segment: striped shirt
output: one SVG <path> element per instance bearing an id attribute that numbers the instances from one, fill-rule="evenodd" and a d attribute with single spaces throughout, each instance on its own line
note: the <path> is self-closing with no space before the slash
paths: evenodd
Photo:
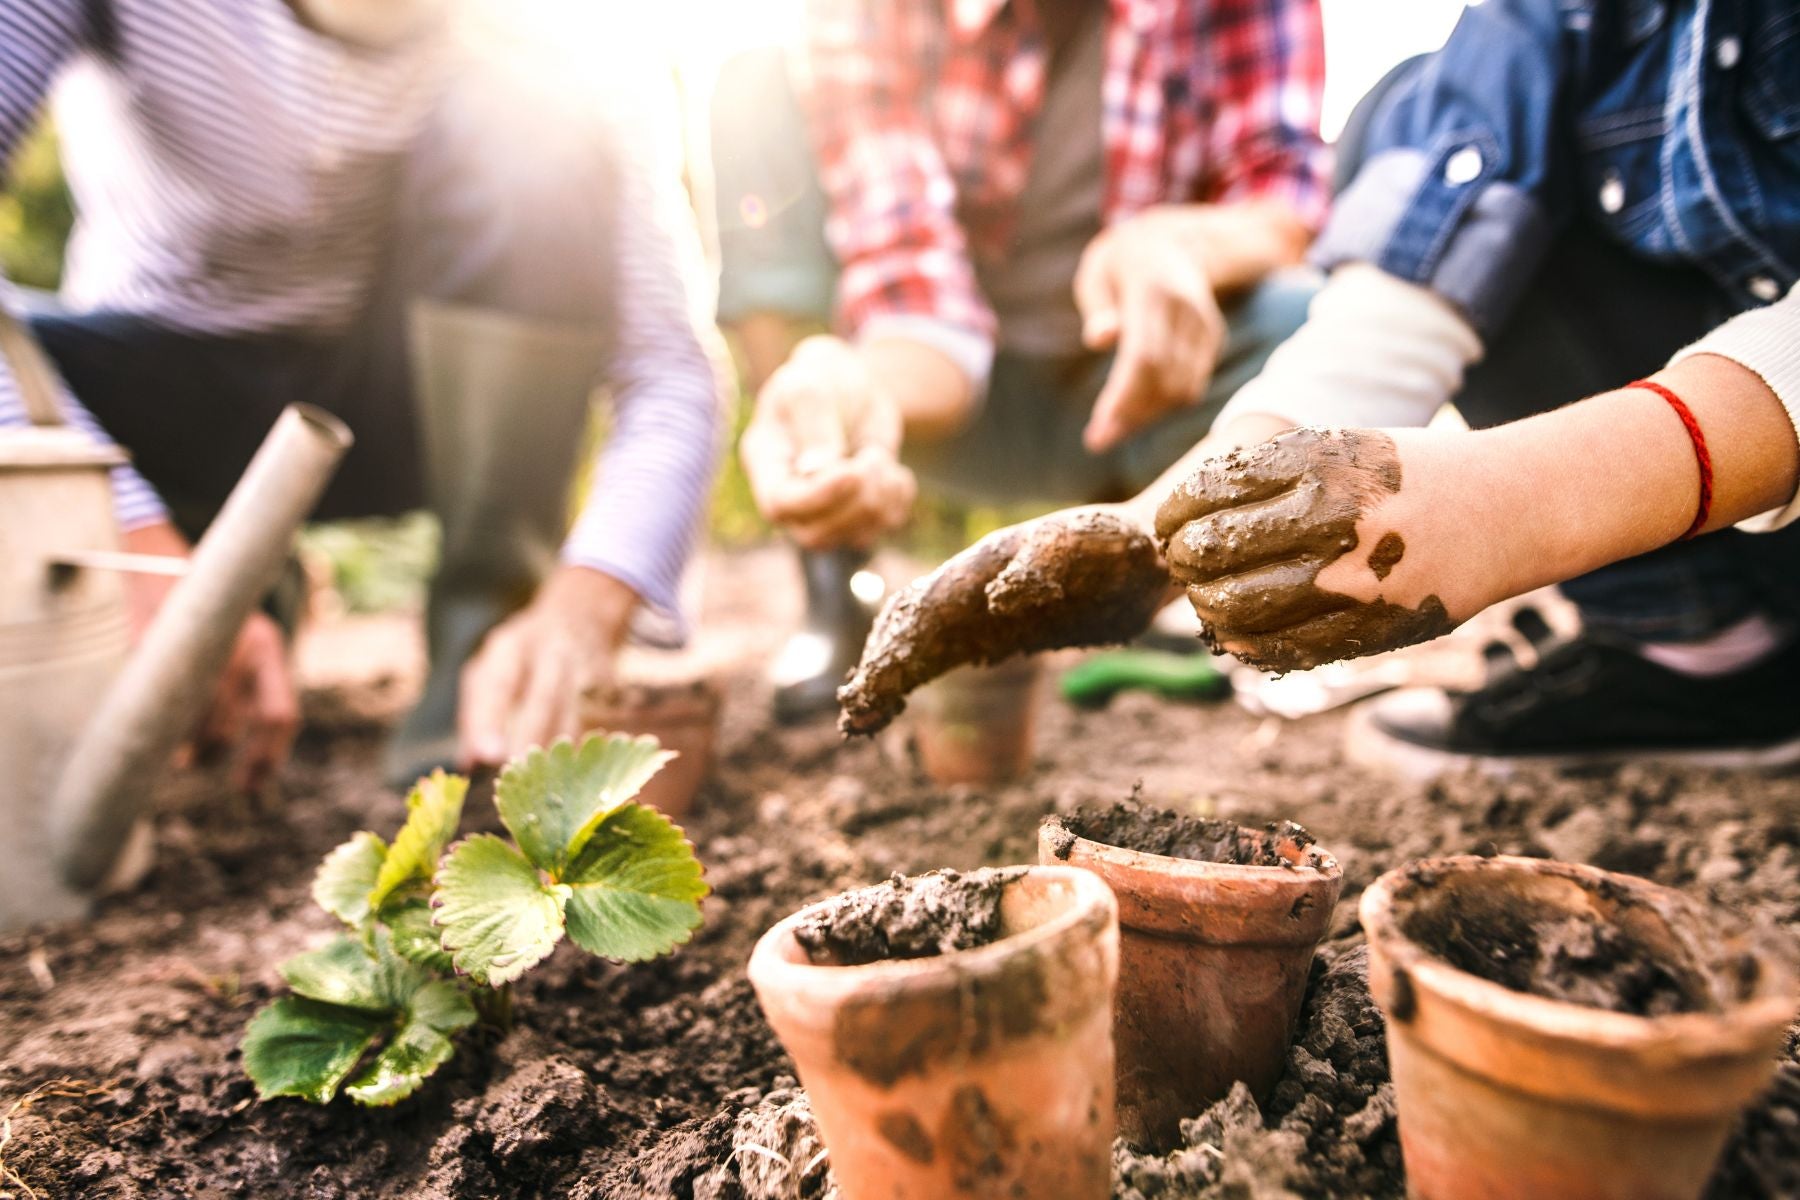
<path id="1" fill-rule="evenodd" d="M 0 5 L 0 164 L 10 157 L 52 91 L 78 222 L 68 253 L 64 300 L 73 309 L 121 311 L 204 336 L 342 332 L 363 314 L 393 232 L 393 197 L 402 166 L 456 67 L 463 43 L 447 28 L 380 50 L 352 47 L 303 27 L 282 0 L 5 0 Z M 621 183 L 615 225 L 617 312 L 607 381 L 617 412 L 588 503 L 563 550 L 565 561 L 606 571 L 634 588 L 654 612 L 675 617 L 679 579 L 699 529 L 720 435 L 717 381 L 694 311 L 692 290 L 701 256 L 679 177 L 678 141 L 660 144 L 666 126 L 646 118 L 641 87 L 615 122 Z M 163 518 L 163 508 L 146 481 L 124 468 L 115 476 L 119 516 L 127 529 Z M 15 384 L 0 363 L 0 424 L 24 421 Z M 70 405 L 75 422 L 98 433 L 91 416 Z"/>

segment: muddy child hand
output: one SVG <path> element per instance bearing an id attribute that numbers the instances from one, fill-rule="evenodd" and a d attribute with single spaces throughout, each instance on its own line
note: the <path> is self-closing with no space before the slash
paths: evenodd
<path id="1" fill-rule="evenodd" d="M 1158 509 L 1155 526 L 1172 574 L 1186 589 L 1212 646 L 1266 671 L 1292 671 L 1426 641 L 1445 633 L 1477 608 L 1457 592 L 1448 608 L 1429 563 L 1406 563 L 1409 542 L 1442 545 L 1443 507 L 1424 502 L 1438 481 L 1408 479 L 1394 437 L 1381 431 L 1301 429 L 1210 461 L 1177 487 Z"/>
<path id="2" fill-rule="evenodd" d="M 995 532 L 894 596 L 880 614 L 854 675 L 837 694 L 843 709 L 839 727 L 846 733 L 875 733 L 904 709 L 904 697 L 915 688 L 960 665 L 996 663 L 1011 656 L 1059 648 L 1122 642 L 1142 632 L 1162 602 L 1169 578 L 1150 535 L 1135 523 L 1108 508 L 1070 510 Z"/>

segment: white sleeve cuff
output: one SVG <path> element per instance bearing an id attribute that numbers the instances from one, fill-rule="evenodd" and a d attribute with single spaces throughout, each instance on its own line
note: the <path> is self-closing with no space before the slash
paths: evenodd
<path id="1" fill-rule="evenodd" d="M 1783 299 L 1768 306 L 1739 315 L 1675 354 L 1670 361 L 1671 366 L 1694 355 L 1709 354 L 1731 359 L 1760 377 L 1786 408 L 1800 432 L 1800 287 L 1795 288 Z M 1737 527 L 1749 532 L 1769 532 L 1800 519 L 1800 492 L 1786 505 L 1740 522 Z"/>
<path id="2" fill-rule="evenodd" d="M 1457 309 L 1428 288 L 1398 278 L 1365 263 L 1338 268 L 1311 303 L 1304 325 L 1272 354 L 1262 373 L 1239 390 L 1220 413 L 1213 426 L 1221 430 L 1237 417 L 1251 413 L 1274 415 L 1298 425 L 1353 428 L 1422 427 L 1460 389 L 1466 367 L 1480 358 L 1484 350 L 1479 336 Z"/>

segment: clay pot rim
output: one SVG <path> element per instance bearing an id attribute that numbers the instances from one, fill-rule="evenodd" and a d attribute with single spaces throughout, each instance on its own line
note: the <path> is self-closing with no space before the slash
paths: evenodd
<path id="1" fill-rule="evenodd" d="M 816 1010 L 823 1016 L 841 999 L 852 994 L 882 992 L 892 997 L 943 989 L 951 980 L 999 975 L 1012 957 L 1063 938 L 1094 919 L 1116 919 L 1117 902 L 1110 888 L 1095 873 L 1071 867 L 1031 865 L 999 869 L 1017 873 L 1005 884 L 1008 888 L 1029 880 L 1065 882 L 1073 891 L 1068 909 L 1040 925 L 977 947 L 923 958 L 886 960 L 860 965 L 815 964 L 789 955 L 803 955 L 793 932 L 797 923 L 835 901 L 835 896 L 809 904 L 772 926 L 758 941 L 749 960 L 748 974 L 756 987 L 816 996 Z"/>
<path id="2" fill-rule="evenodd" d="M 1794 969 L 1786 957 L 1759 943 L 1754 950 L 1761 970 L 1752 995 L 1719 1011 L 1647 1016 L 1601 1009 L 1511 989 L 1445 963 L 1403 931 L 1395 909 L 1396 893 L 1419 867 L 1444 875 L 1507 869 L 1557 876 L 1578 883 L 1625 880 L 1632 890 L 1654 889 L 1657 894 L 1702 911 L 1707 907 L 1670 888 L 1589 866 L 1518 856 L 1461 855 L 1421 860 L 1384 873 L 1363 892 L 1358 913 L 1366 935 L 1393 969 L 1404 972 L 1416 989 L 1478 1020 L 1512 1026 L 1545 1042 L 1682 1059 L 1708 1059 L 1751 1052 L 1767 1042 L 1769 1028 L 1784 1029 L 1793 1021 L 1797 993 Z"/>
<path id="3" fill-rule="evenodd" d="M 1312 946 L 1322 938 L 1330 926 L 1342 885 L 1342 871 L 1334 856 L 1320 849 L 1327 866 L 1302 868 L 1209 862 L 1134 850 L 1073 835 L 1057 816 L 1040 825 L 1038 845 L 1040 861 L 1091 870 L 1118 892 L 1121 929 L 1190 943 L 1243 949 Z"/>
<path id="4" fill-rule="evenodd" d="M 596 727 L 609 731 L 615 729 L 611 719 L 629 715 L 633 720 L 618 724 L 638 724 L 659 720 L 680 724 L 705 726 L 716 724 L 722 715 L 724 697 L 710 677 L 693 681 L 629 685 L 628 691 L 637 690 L 641 703 L 627 703 L 628 695 L 622 693 L 592 698 L 585 710 Z"/>
<path id="5" fill-rule="evenodd" d="M 1270 881 L 1290 881 L 1303 885 L 1329 879 L 1342 879 L 1342 867 L 1336 856 L 1317 842 L 1309 846 L 1307 852 L 1321 856 L 1324 864 L 1313 866 L 1263 866 L 1192 859 L 1137 850 L 1081 836 L 1070 830 L 1061 814 L 1052 814 L 1044 819 L 1039 828 L 1040 843 L 1044 842 L 1050 830 L 1060 829 L 1072 838 L 1068 856 L 1057 855 L 1058 862 L 1071 862 L 1078 852 L 1117 868 L 1127 868 L 1157 876 L 1171 876 L 1187 879 L 1244 879 Z M 1255 833 L 1263 832 L 1250 826 L 1238 825 L 1240 829 Z"/>

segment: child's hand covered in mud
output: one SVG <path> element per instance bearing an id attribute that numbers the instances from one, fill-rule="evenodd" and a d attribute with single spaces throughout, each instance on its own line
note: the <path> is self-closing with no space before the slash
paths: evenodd
<path id="1" fill-rule="evenodd" d="M 1481 493 L 1479 484 L 1446 470 L 1455 460 L 1437 453 L 1443 439 L 1430 431 L 1327 430 L 1304 428 L 1206 462 L 1162 502 L 1155 528 L 1173 575 L 1186 589 L 1211 645 L 1261 669 L 1285 673 L 1437 638 L 1495 598 L 1483 585 L 1480 562 L 1459 550 L 1471 537 L 1470 515 L 1461 498 Z"/>
<path id="2" fill-rule="evenodd" d="M 1065 511 L 995 532 L 895 595 L 879 615 L 855 673 L 837 695 L 842 708 L 839 727 L 846 733 L 874 733 L 887 725 L 904 707 L 906 694 L 959 665 L 994 663 L 1017 654 L 1126 641 L 1143 631 L 1162 602 L 1170 580 L 1149 532 L 1118 509 L 1088 508 Z"/>

